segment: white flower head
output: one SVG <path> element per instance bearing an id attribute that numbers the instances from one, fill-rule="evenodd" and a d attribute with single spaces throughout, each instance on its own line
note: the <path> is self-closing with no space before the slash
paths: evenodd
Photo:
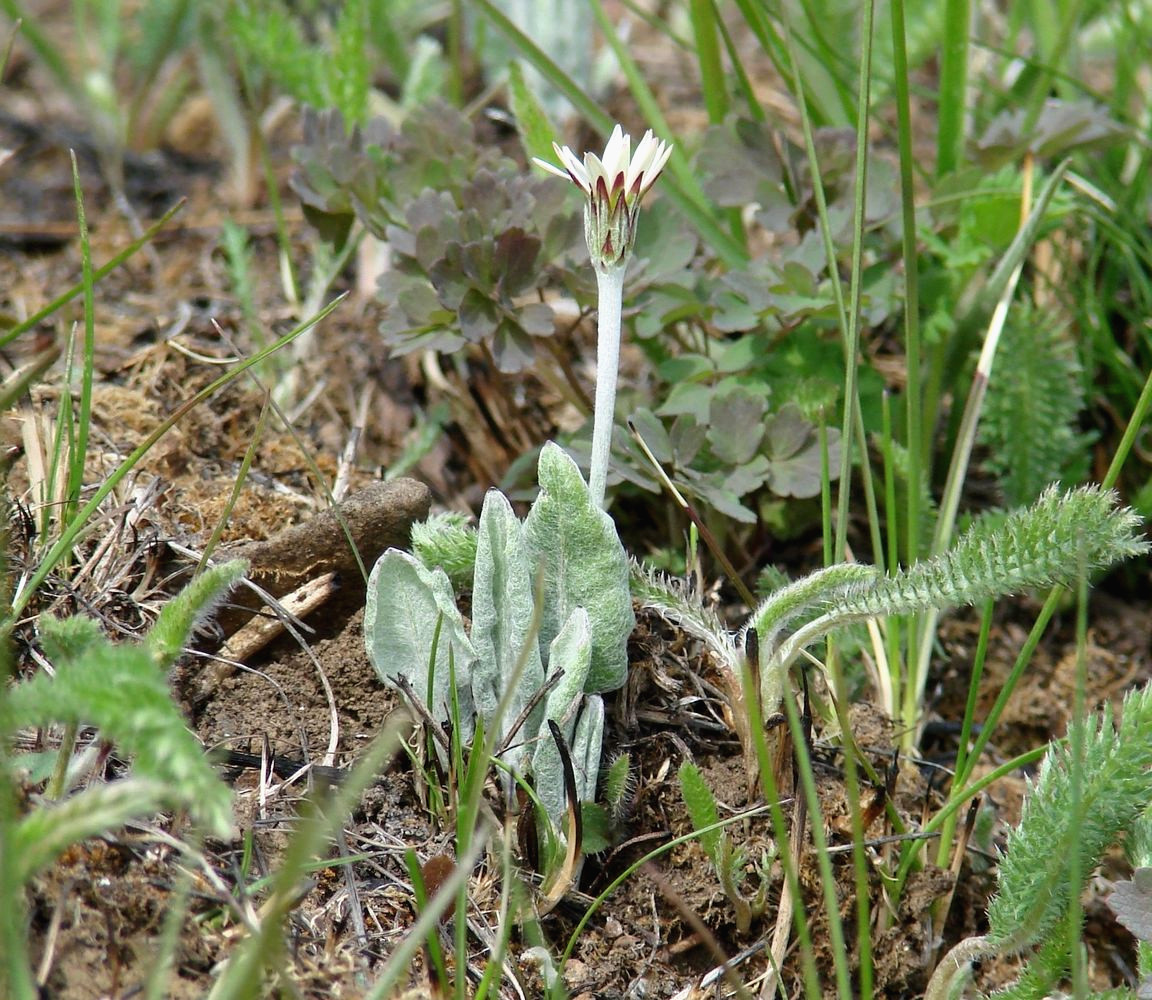
<path id="1" fill-rule="evenodd" d="M 563 168 L 538 158 L 533 159 L 541 167 L 576 184 L 585 193 L 585 233 L 593 265 L 599 270 L 620 267 L 625 263 L 635 241 L 637 219 L 642 198 L 658 178 L 672 151 L 672 145 L 656 138 L 649 129 L 632 155 L 631 138 L 616 124 L 601 159 L 591 152 L 585 152 L 583 163 L 568 147 L 553 146 Z"/>

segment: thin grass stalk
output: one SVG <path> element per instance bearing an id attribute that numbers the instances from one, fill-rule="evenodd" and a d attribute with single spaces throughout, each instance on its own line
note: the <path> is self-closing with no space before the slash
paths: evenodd
<path id="1" fill-rule="evenodd" d="M 992 599 L 986 601 L 982 610 L 981 624 L 972 666 L 954 773 L 959 774 L 966 768 L 968 758 L 968 747 L 975 719 L 980 684 L 986 659 L 995 603 Z M 936 859 L 937 867 L 947 867 L 949 854 L 953 848 L 953 840 L 958 820 L 954 816 L 942 829 Z M 950 794 L 957 792 L 957 783 L 954 779 Z"/>
<path id="2" fill-rule="evenodd" d="M 972 17 L 971 0 L 945 0 L 945 20 L 940 59 L 936 176 L 941 178 L 954 173 L 962 160 L 966 139 L 970 29 Z"/>
<path id="3" fill-rule="evenodd" d="M 859 984 L 856 996 L 868 998 L 872 996 L 873 982 L 869 872 L 869 862 L 864 847 L 865 831 L 863 823 L 857 753 L 858 747 L 852 735 L 851 723 L 847 707 L 850 699 L 838 656 L 828 657 L 828 673 L 833 693 L 835 714 L 842 734 L 844 763 L 844 781 L 852 833 L 852 852 L 856 900 L 856 946 L 859 963 Z"/>
<path id="4" fill-rule="evenodd" d="M 95 331 L 94 326 L 94 281 L 91 256 L 91 249 L 78 167 L 75 152 L 70 150 L 74 195 L 76 203 L 81 257 L 84 329 L 83 358 L 81 366 L 79 408 L 76 432 L 69 458 L 69 472 L 66 495 L 66 505 L 60 516 L 62 524 L 68 522 L 76 512 L 83 482 L 91 422 L 93 384 Z M 62 405 L 71 406 L 71 386 L 61 397 Z"/>
<path id="5" fill-rule="evenodd" d="M 1116 483 L 1138 435 L 1145 429 L 1150 410 L 1152 410 L 1152 370 L 1150 370 L 1144 381 L 1143 387 L 1123 435 L 1102 482 L 1103 489 L 1113 489 Z"/>
<path id="6" fill-rule="evenodd" d="M 858 351 L 858 319 L 860 308 L 862 243 L 872 42 L 873 6 L 870 1 L 865 5 L 858 107 L 856 196 L 852 269 L 852 311 L 847 310 L 838 274 L 837 258 L 817 158 L 804 81 L 796 59 L 795 39 L 786 20 L 783 27 L 794 83 L 832 287 L 845 345 L 845 406 L 839 489 L 839 507 L 835 532 L 830 531 L 830 474 L 825 427 L 821 421 L 822 489 L 825 565 L 842 560 L 846 541 L 847 504 L 851 474 L 852 428 L 863 426 L 856 383 L 856 358 Z M 867 861 L 863 853 L 863 832 L 860 828 L 859 783 L 850 749 L 846 749 L 847 770 L 846 781 L 853 824 L 853 854 L 857 904 L 857 932 L 860 961 L 862 996 L 871 992 L 870 918 L 867 879 Z M 841 677 L 837 700 L 842 705 L 846 697 L 833 643 L 829 642 L 827 660 L 832 678 Z M 840 949 L 836 949 L 837 981 L 842 995 L 847 995 L 846 971 L 840 967 Z M 839 912 L 829 909 L 829 922 L 843 943 L 843 930 L 839 923 Z M 846 717 L 840 720 L 847 739 L 850 735 Z M 820 807 L 815 803 L 813 821 L 815 830 Z M 831 878 L 831 867 L 821 878 Z M 798 746 L 798 758 L 804 753 Z"/>
<path id="7" fill-rule="evenodd" d="M 1028 666 L 1042 636 L 1066 592 L 1063 587 L 1055 587 L 1048 595 L 1021 650 L 992 707 L 985 718 L 980 732 L 974 736 L 963 771 L 958 770 L 953 782 L 962 785 L 969 781 L 976 764 L 982 755 L 1002 714 L 1024 671 Z"/>
<path id="8" fill-rule="evenodd" d="M 412 886 L 416 913 L 420 916 L 428 907 L 429 897 L 418 857 L 412 848 L 408 848 L 404 853 L 405 866 Z M 432 968 L 428 970 L 430 977 L 434 974 L 438 982 L 444 984 L 448 982 L 447 968 L 437 927 L 435 925 L 425 939 L 426 945 L 426 953 Z"/>
<path id="9" fill-rule="evenodd" d="M 798 873 L 792 859 L 791 843 L 792 837 L 781 804 L 780 790 L 775 781 L 774 767 L 766 741 L 763 723 L 756 708 L 757 701 L 745 699 L 749 731 L 753 735 L 762 797 L 769 804 L 773 830 L 779 849 L 778 853 L 785 883 L 785 891 L 791 894 L 793 901 L 802 899 Z M 811 935 L 803 909 L 793 905 L 792 920 L 800 950 L 801 964 L 805 993 L 809 1000 L 815 1000 L 822 995 Z M 742 680 L 745 690 L 756 689 L 747 661 L 742 669 Z M 799 809 L 800 805 L 797 801 L 792 808 Z"/>
<path id="10" fill-rule="evenodd" d="M 904 0 L 893 0 L 891 9 L 895 98 L 896 103 L 902 228 L 902 255 L 905 288 L 904 321 L 907 384 L 905 390 L 905 440 L 908 452 L 905 558 L 909 564 L 918 557 L 920 550 L 922 455 L 923 402 L 921 380 L 921 336 L 919 306 L 917 231 L 908 63 L 907 58 Z M 890 566 L 896 568 L 894 553 L 890 553 Z"/>
<path id="11" fill-rule="evenodd" d="M 0 56 L 0 80 L 4 79 L 15 43 L 16 37 L 20 30 L 23 22 L 19 19 L 16 19 L 9 33 L 8 40 Z"/>
<path id="12" fill-rule="evenodd" d="M 905 881 L 915 865 L 922 849 L 920 842 L 926 838 L 937 835 L 944 825 L 950 821 L 963 806 L 989 787 L 1011 774 L 1029 766 L 1042 758 L 1047 751 L 1047 746 L 1041 746 L 1021 754 L 1002 764 L 972 783 L 961 787 L 961 791 L 950 797 L 943 807 L 924 824 L 918 840 L 909 842 L 904 846 L 893 887 L 890 891 L 893 898 L 899 898 Z M 958 782 L 958 775 L 953 781 Z"/>
<path id="13" fill-rule="evenodd" d="M 470 851 L 457 857 L 456 867 L 398 945 L 390 955 L 383 973 L 366 996 L 364 1000 L 382 1000 L 393 995 L 398 982 L 409 973 L 411 964 L 430 933 L 436 933 L 436 927 L 461 886 L 465 886 L 475 864 L 483 851 L 487 822 L 483 821 L 477 832 L 476 842 Z"/>
<path id="14" fill-rule="evenodd" d="M 724 70 L 719 47 L 718 14 L 712 0 L 688 0 L 688 12 L 693 35 L 704 103 L 710 124 L 722 122 L 728 111 L 729 102 L 725 84 Z"/>
<path id="15" fill-rule="evenodd" d="M 839 326 L 846 345 L 853 342 L 853 324 L 845 301 L 843 288 L 838 275 L 838 262 L 819 165 L 803 76 L 800 71 L 796 56 L 795 39 L 787 21 L 784 21 L 785 38 L 797 99 L 809 168 L 812 179 L 817 211 Z M 855 362 L 850 359 L 846 365 L 845 406 L 845 426 L 851 426 L 849 413 L 859 407 L 858 392 L 849 392 L 848 375 L 850 371 L 854 390 Z M 845 493 L 847 478 L 844 474 L 845 460 L 850 464 L 851 434 L 845 434 L 842 439 L 840 492 Z M 853 280 L 857 277 L 859 264 L 857 238 L 862 235 L 863 215 L 854 219 Z M 825 551 L 825 565 L 843 558 L 838 541 L 834 544 L 832 553 Z M 859 185 L 856 192 L 858 208 L 863 209 L 863 198 Z M 836 537 L 843 535 L 838 519 Z M 826 469 L 823 478 L 826 484 L 830 478 Z M 846 347 L 846 357 L 854 359 L 854 355 L 849 355 Z M 860 291 L 854 283 L 854 291 Z M 868 85 L 866 79 L 861 87 Z"/>
<path id="16" fill-rule="evenodd" d="M 782 38 L 768 18 L 764 5 L 751 0 L 735 0 L 736 6 L 739 10 L 747 26 L 756 38 L 765 54 L 772 62 L 775 68 L 782 78 L 785 86 L 795 93 L 797 88 L 797 78 L 795 70 L 795 60 L 790 56 Z M 788 19 L 783 20 L 785 34 L 789 29 Z"/>
<path id="17" fill-rule="evenodd" d="M 767 121 L 767 116 L 755 93 L 752 82 L 741 61 L 730 31 L 717 11 L 714 21 L 723 40 L 735 80 L 735 86 L 743 100 L 746 111 L 754 121 L 763 122 Z"/>
<path id="18" fill-rule="evenodd" d="M 1030 134 L 1054 89 L 1066 98 L 1070 91 L 1067 75 L 1059 70 L 1059 64 L 1066 56 L 1072 40 L 1074 29 L 1079 20 L 1080 8 L 1075 2 L 1053 3 L 1047 0 L 1032 3 L 1029 26 L 1034 36 L 1037 56 L 1033 63 L 1037 71 L 1027 95 L 1026 110 L 1021 135 Z M 1080 86 L 1077 81 L 1076 93 Z M 1064 85 L 1056 88 L 1057 83 Z"/>
<path id="19" fill-rule="evenodd" d="M 515 819 L 510 814 L 505 820 L 501 841 L 501 889 L 499 909 L 496 921 L 497 935 L 497 946 L 491 960 L 485 964 L 483 975 L 475 993 L 474 1000 L 485 1000 L 491 991 L 498 998 L 503 975 L 503 968 L 514 923 L 511 913 L 511 890 L 516 881 L 511 848 L 515 838 Z"/>
<path id="20" fill-rule="evenodd" d="M 863 285 L 863 236 L 865 224 L 868 136 L 870 105 L 874 18 L 874 0 L 866 0 L 863 7 L 860 69 L 858 83 L 853 219 L 853 237 L 850 268 L 851 276 L 848 316 L 848 334 L 845 345 L 844 418 L 842 424 L 840 473 L 834 556 L 836 562 L 843 561 L 846 546 L 852 463 L 852 447 L 854 428 L 852 417 L 853 403 L 858 394 L 858 375 L 859 331 Z"/>
<path id="21" fill-rule="evenodd" d="M 861 23 L 861 46 L 857 101 L 855 182 L 853 216 L 853 239 L 851 255 L 851 277 L 848 336 L 845 345 L 844 417 L 842 427 L 834 560 L 842 563 L 846 553 L 854 435 L 860 410 L 858 385 L 859 330 L 862 310 L 863 268 L 862 260 L 867 188 L 867 163 L 875 10 L 873 0 L 864 0 Z M 847 695 L 836 661 L 830 658 L 830 670 L 838 704 L 837 713 L 845 712 L 840 724 L 845 737 L 846 786 L 853 832 L 853 856 L 856 886 L 857 946 L 859 957 L 859 996 L 870 997 L 872 990 L 872 973 L 868 865 L 864 852 L 858 777 L 850 747 L 850 730 L 843 700 Z M 866 449 L 866 441 L 861 439 L 861 447 Z"/>
<path id="22" fill-rule="evenodd" d="M 701 89 L 709 122 L 714 125 L 721 123 L 728 113 L 730 104 L 719 40 L 723 35 L 731 61 L 738 71 L 738 78 L 748 82 L 740 63 L 738 54 L 727 35 L 714 0 L 689 0 L 688 6 L 699 70 Z M 746 236 L 739 207 L 731 207 L 724 212 L 734 240 L 746 246 Z M 744 92 L 752 105 L 758 105 L 750 91 Z"/>
<path id="23" fill-rule="evenodd" d="M 53 519 L 62 524 L 67 522 L 68 476 L 64 474 L 64 456 L 74 454 L 75 415 L 71 403 L 71 387 L 75 378 L 76 348 L 76 324 L 71 324 L 66 341 L 63 385 L 60 400 L 67 398 L 67 404 L 58 403 L 55 419 L 52 424 L 51 449 L 45 464 L 45 474 L 41 480 L 41 535 L 46 538 L 51 536 Z"/>
<path id="24" fill-rule="evenodd" d="M 821 21 L 827 19 L 827 13 L 814 13 L 811 0 L 807 0 L 799 5 L 807 29 L 796 32 L 803 58 L 801 71 L 806 80 L 811 97 L 811 111 L 819 126 L 842 127 L 852 121 L 854 97 L 850 83 L 851 69 L 846 56 L 841 50 L 828 45 L 820 28 Z M 799 19 L 792 12 L 780 11 L 777 16 L 783 21 Z"/>
<path id="25" fill-rule="evenodd" d="M 860 479 L 864 492 L 864 503 L 873 563 L 881 569 L 885 566 L 884 544 L 881 528 L 874 471 L 859 393 L 856 393 L 852 416 L 855 432 L 855 440 L 859 442 L 860 452 Z"/>
<path id="26" fill-rule="evenodd" d="M 1086 726 L 1070 726 L 1070 751 L 1072 759 L 1080 765 L 1071 768 L 1069 779 L 1071 826 L 1075 829 L 1076 847 L 1070 851 L 1069 866 L 1069 884 L 1077 888 L 1084 884 L 1080 843 L 1080 834 L 1084 818 L 1082 805 L 1083 793 L 1083 763 L 1085 754 Z M 1087 633 L 1088 573 L 1082 568 L 1077 587 L 1075 684 L 1073 694 L 1072 720 L 1084 720 L 1087 716 L 1086 696 L 1087 684 Z M 1071 956 L 1071 978 L 1076 996 L 1087 996 L 1087 974 L 1081 946 L 1081 936 L 1083 928 L 1083 910 L 1079 891 L 1071 891 L 1068 900 L 1068 950 Z"/>
<path id="27" fill-rule="evenodd" d="M 837 994 L 840 998 L 853 996 L 848 954 L 840 912 L 835 879 L 827 844 L 824 821 L 815 780 L 814 772 L 794 691 L 791 685 L 785 684 L 783 700 L 788 728 L 794 747 L 794 759 L 802 791 L 809 815 L 813 853 L 819 874 L 833 960 Z M 797 904 L 802 898 L 797 896 Z"/>
<path id="28" fill-rule="evenodd" d="M 899 541 L 897 523 L 896 478 L 890 393 L 886 389 L 882 396 L 882 430 L 881 447 L 885 493 L 885 528 L 887 548 L 887 566 L 894 570 L 899 564 Z M 882 707 L 890 718 L 896 718 L 901 680 L 902 648 L 900 639 L 905 626 L 899 616 L 895 616 L 886 621 L 885 636 L 889 675 L 889 696 Z M 883 569 L 883 565 L 878 562 L 878 566 Z"/>
<path id="29" fill-rule="evenodd" d="M 996 308 L 973 378 L 943 491 L 932 547 L 933 556 L 946 551 L 951 540 L 961 494 L 995 358 L 1010 302 L 1023 269 L 1022 260 L 1014 270 L 1007 289 Z M 901 716 L 907 727 L 905 734 L 909 744 L 917 739 L 919 714 L 940 612 L 932 609 L 918 619 L 918 647 L 910 652 L 911 671 L 904 693 Z"/>
<path id="30" fill-rule="evenodd" d="M 161 422 L 106 478 L 63 531 L 40 562 L 36 571 L 24 582 L 21 590 L 13 598 L 11 612 L 0 621 L 0 640 L 5 638 L 43 582 L 74 544 L 88 519 L 98 510 L 99 506 L 150 449 L 192 409 L 244 372 L 258 364 L 330 314 L 342 300 L 341 295 L 317 314 L 276 340 L 266 348 L 240 363 L 199 391 Z"/>
<path id="31" fill-rule="evenodd" d="M 646 864 L 657 860 L 683 844 L 700 840 L 701 836 L 716 831 L 721 831 L 732 825 L 760 816 L 780 806 L 776 801 L 723 818 L 714 824 L 681 835 L 661 844 L 631 864 L 605 887 L 601 893 L 590 903 L 574 927 L 558 962 L 561 966 L 569 960 L 584 930 L 601 907 L 622 884 L 638 872 Z"/>
<path id="32" fill-rule="evenodd" d="M 934 556 L 946 551 L 951 541 L 961 493 L 1000 337 L 1025 260 L 1045 211 L 1067 169 L 1067 160 L 1049 177 L 1033 205 L 1029 196 L 1022 201 L 1022 224 L 1014 240 L 989 279 L 989 287 L 998 291 L 998 299 L 990 321 L 962 417 L 945 484 L 931 550 Z M 907 725 L 906 742 L 909 746 L 917 739 L 919 709 L 923 698 L 939 612 L 931 610 L 921 618 L 915 651 L 910 649 L 909 677 L 901 707 L 902 717 Z M 1025 191 L 1030 194 L 1030 184 L 1025 184 Z"/>

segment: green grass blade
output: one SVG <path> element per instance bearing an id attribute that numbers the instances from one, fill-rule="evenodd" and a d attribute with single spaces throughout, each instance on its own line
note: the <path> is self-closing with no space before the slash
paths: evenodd
<path id="1" fill-rule="evenodd" d="M 266 348 L 241 362 L 198 392 L 166 418 L 105 480 L 95 491 L 86 504 L 80 509 L 42 559 L 38 568 L 25 582 L 19 594 L 14 597 L 11 611 L 0 623 L 0 638 L 5 637 L 56 564 L 69 552 L 87 521 L 97 511 L 98 507 L 156 442 L 193 408 L 243 373 L 260 363 L 324 319 L 343 300 L 341 295 L 317 314 L 276 340 Z"/>
<path id="2" fill-rule="evenodd" d="M 909 484 L 905 514 L 905 559 L 910 563 L 919 557 L 920 550 L 922 451 L 923 406 L 921 382 L 921 344 L 919 306 L 919 256 L 917 244 L 913 150 L 905 24 L 905 0 L 893 0 L 891 8 L 894 60 L 894 74 L 901 194 L 902 248 L 905 282 L 905 298 L 903 309 L 907 382 L 905 393 L 905 441 L 908 451 L 907 479 Z"/>
<path id="3" fill-rule="evenodd" d="M 943 177 L 955 172 L 963 157 L 966 135 L 967 100 L 971 12 L 971 0 L 945 0 L 945 24 L 940 56 L 940 77 L 938 107 L 937 159 L 937 177 Z"/>
<path id="4" fill-rule="evenodd" d="M 183 208 L 184 203 L 182 199 L 146 230 L 135 240 L 106 263 L 93 271 L 92 280 L 97 282 L 117 268 L 141 249 Z M 0 348 L 2 348 L 55 312 L 83 291 L 84 285 L 81 281 L 53 300 L 39 311 L 0 335 Z"/>
<path id="5" fill-rule="evenodd" d="M 689 0 L 688 9 L 694 39 L 703 97 L 709 121 L 714 124 L 721 122 L 727 113 L 729 104 L 719 40 L 718 13 L 712 0 Z"/>
<path id="6" fill-rule="evenodd" d="M 83 480 L 90 428 L 93 385 L 95 328 L 94 323 L 94 280 L 91 257 L 91 250 L 79 173 L 75 152 L 71 150 L 70 154 L 80 242 L 82 274 L 81 284 L 83 297 L 84 335 L 80 380 L 79 410 L 76 433 L 69 456 L 69 469 L 65 508 L 61 515 L 61 523 L 67 523 L 75 513 Z M 61 397 L 61 406 L 71 406 L 70 385 Z"/>

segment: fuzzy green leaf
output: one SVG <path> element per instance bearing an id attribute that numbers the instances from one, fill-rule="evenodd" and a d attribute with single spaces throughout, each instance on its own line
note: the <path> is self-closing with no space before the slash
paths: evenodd
<path id="1" fill-rule="evenodd" d="M 158 666 L 166 668 L 175 661 L 198 625 L 204 622 L 230 589 L 236 584 L 247 570 L 247 563 L 242 560 L 234 560 L 208 568 L 197 576 L 163 607 L 147 637 L 147 644 Z"/>
<path id="2" fill-rule="evenodd" d="M 535 619 L 532 571 L 521 525 L 505 496 L 497 490 L 488 490 L 479 521 L 472 603 L 472 643 L 477 658 L 471 678 L 476 707 L 489 732 L 516 720 L 545 682 L 539 646 L 534 633 Z M 530 716 L 523 735 L 530 737 L 541 727 L 544 705 L 538 705 Z M 511 685 L 515 685 L 503 719 L 496 720 L 498 706 Z M 504 754 L 507 762 L 515 766 L 524 753 L 517 745 Z"/>
<path id="3" fill-rule="evenodd" d="M 588 616 L 584 608 L 577 608 L 551 645 L 548 658 L 550 674 L 563 673 L 561 680 L 550 690 L 545 701 L 544 717 L 557 723 L 566 742 L 576 765 L 577 750 L 573 743 L 576 731 L 577 715 L 591 661 L 591 638 Z M 566 805 L 562 765 L 559 752 L 542 724 L 539 730 L 545 735 L 536 744 L 532 759 L 532 770 L 536 792 L 555 829 L 561 829 Z M 577 781 L 581 776 L 581 769 L 576 767 Z"/>
<path id="4" fill-rule="evenodd" d="M 1073 339 L 1040 310 L 1027 308 L 1014 311 L 1005 328 L 1000 351 L 1012 369 L 1007 377 L 991 379 L 977 438 L 988 454 L 983 463 L 998 479 L 1008 505 L 1032 503 L 1051 482 L 1075 482 L 1085 476 L 1094 436 L 1080 431 L 1078 424 L 1085 403 L 1082 372 Z"/>
<path id="5" fill-rule="evenodd" d="M 715 797 L 696 766 L 689 761 L 684 761 L 678 770 L 681 792 L 694 829 L 700 833 L 700 843 L 719 871 L 720 865 L 721 830 L 717 829 L 707 830 L 719 823 L 719 815 Z"/>
<path id="6" fill-rule="evenodd" d="M 644 608 L 656 610 L 667 620 L 705 643 L 727 668 L 735 672 L 740 671 L 740 660 L 731 634 L 712 608 L 705 607 L 699 595 L 683 580 L 671 577 L 633 560 L 630 569 L 630 583 L 633 595 Z"/>
<path id="7" fill-rule="evenodd" d="M 605 722 L 605 710 L 602 696 L 595 694 L 585 695 L 584 705 L 578 719 L 571 747 L 572 760 L 575 773 L 578 796 L 581 802 L 594 800 L 599 771 Z"/>
<path id="8" fill-rule="evenodd" d="M 134 819 L 151 815 L 172 804 L 174 800 L 171 787 L 159 781 L 133 777 L 113 783 L 94 785 L 63 801 L 43 805 L 33 810 L 18 823 L 12 833 L 10 844 L 15 860 L 16 884 L 23 884 L 48 866 L 67 848 L 88 838 L 108 834 Z"/>
<path id="9" fill-rule="evenodd" d="M 462 740 L 470 740 L 473 727 L 471 677 L 476 654 L 468 637 L 449 582 L 442 570 L 429 570 L 414 557 L 397 549 L 389 549 L 380 557 L 370 574 L 364 618 L 364 634 L 367 653 L 382 681 L 392 685 L 397 675 L 407 680 L 414 693 L 440 723 L 451 719 L 450 655 L 456 678 Z M 434 645 L 436 653 L 432 691 L 428 690 L 428 668 Z M 439 642 L 434 641 L 439 623 Z"/>
<path id="10" fill-rule="evenodd" d="M 756 628 L 761 650 L 772 650 L 781 632 L 802 616 L 825 605 L 854 586 L 866 586 L 878 577 L 879 571 L 873 567 L 860 564 L 839 564 L 822 569 L 778 589 L 762 602 L 750 617 L 741 634 L 740 646 L 749 629 Z"/>
<path id="11" fill-rule="evenodd" d="M 623 685 L 627 675 L 627 642 L 635 623 L 628 584 L 629 563 L 610 517 L 593 503 L 576 463 L 551 441 L 541 451 L 538 468 L 540 492 L 524 523 L 524 536 L 531 562 L 543 573 L 543 611 L 539 638 L 542 652 L 547 649 L 576 607 L 584 607 L 589 615 L 592 641 L 592 661 L 585 690 L 592 692 L 610 691 Z"/>
<path id="12" fill-rule="evenodd" d="M 634 791 L 631 767 L 632 761 L 629 753 L 621 752 L 612 762 L 605 775 L 603 785 L 603 798 L 608 807 L 613 820 L 619 822 L 625 817 L 631 807 Z"/>
<path id="13" fill-rule="evenodd" d="M 413 525 L 411 535 L 412 551 L 428 569 L 440 567 L 447 574 L 454 588 L 458 591 L 471 585 L 476 562 L 477 534 L 476 528 L 468 524 L 466 516 L 457 512 L 432 514 L 428 519 Z"/>
<path id="14" fill-rule="evenodd" d="M 1146 809 L 1152 793 L 1152 686 L 1146 686 L 1125 698 L 1119 727 L 1114 728 L 1110 710 L 1106 707 L 1099 717 L 1072 723 L 1067 741 L 1053 745 L 1044 759 L 1031 794 L 1026 798 L 1019 826 L 1009 834 L 1006 852 L 998 871 L 999 890 L 988 909 L 989 937 L 1003 949 L 1017 951 L 1030 943 L 1044 938 L 1066 913 L 1070 896 L 1082 887 L 1070 883 L 1071 860 L 1076 857 L 1080 880 L 1085 881 L 1121 833 L 1129 828 Z M 1081 749 L 1083 759 L 1073 760 L 1073 746 Z"/>
<path id="15" fill-rule="evenodd" d="M 1139 535 L 1140 519 L 1131 509 L 1116 507 L 1117 495 L 1093 485 L 1062 493 L 1052 486 L 1031 507 L 1010 512 L 1005 518 L 987 517 L 973 525 L 948 552 L 873 583 L 864 582 L 833 602 L 834 612 L 847 618 L 910 613 L 967 604 L 1026 589 L 1072 583 L 1080 574 L 1094 572 L 1148 551 L 1148 543 Z"/>
<path id="16" fill-rule="evenodd" d="M 54 722 L 95 725 L 106 739 L 134 758 L 134 775 L 166 789 L 165 804 L 183 806 L 214 835 L 225 836 L 231 825 L 231 801 L 229 789 L 220 781 L 196 738 L 187 729 L 148 647 L 142 644 L 115 644 L 93 633 L 89 625 L 42 615 L 41 626 L 46 648 L 57 656 L 55 677 L 42 673 L 10 690 L 5 711 L 22 726 L 45 726 Z"/>

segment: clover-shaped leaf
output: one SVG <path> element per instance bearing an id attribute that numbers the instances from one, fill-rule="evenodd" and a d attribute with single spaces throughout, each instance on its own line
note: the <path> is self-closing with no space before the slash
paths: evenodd
<path id="1" fill-rule="evenodd" d="M 1048 101 L 1027 132 L 1025 128 L 1031 120 L 1031 113 L 1023 109 L 1002 112 L 994 118 L 976 144 L 977 157 L 984 167 L 995 166 L 1018 160 L 1026 151 L 1039 158 L 1053 158 L 1080 149 L 1097 147 L 1122 138 L 1126 131 L 1108 112 L 1104 106 L 1088 101 L 1068 102 L 1054 99 Z"/>
<path id="2" fill-rule="evenodd" d="M 1107 902 L 1121 924 L 1127 928 L 1136 938 L 1152 944 L 1152 868 L 1142 867 L 1135 870 L 1130 881 L 1117 881 Z"/>
<path id="3" fill-rule="evenodd" d="M 735 465 L 746 463 L 757 453 L 764 435 L 763 419 L 765 411 L 764 397 L 738 385 L 733 385 L 727 392 L 714 394 L 709 407 L 709 420 L 707 439 L 715 456 L 722 461 Z"/>
<path id="4" fill-rule="evenodd" d="M 769 486 L 777 496 L 804 498 L 818 496 L 822 480 L 823 459 L 816 427 L 804 418 L 799 408 L 792 404 L 787 404 L 765 422 L 765 442 L 770 465 Z M 826 431 L 828 446 L 828 462 L 830 469 L 836 470 L 839 460 L 839 432 L 833 428 Z"/>

